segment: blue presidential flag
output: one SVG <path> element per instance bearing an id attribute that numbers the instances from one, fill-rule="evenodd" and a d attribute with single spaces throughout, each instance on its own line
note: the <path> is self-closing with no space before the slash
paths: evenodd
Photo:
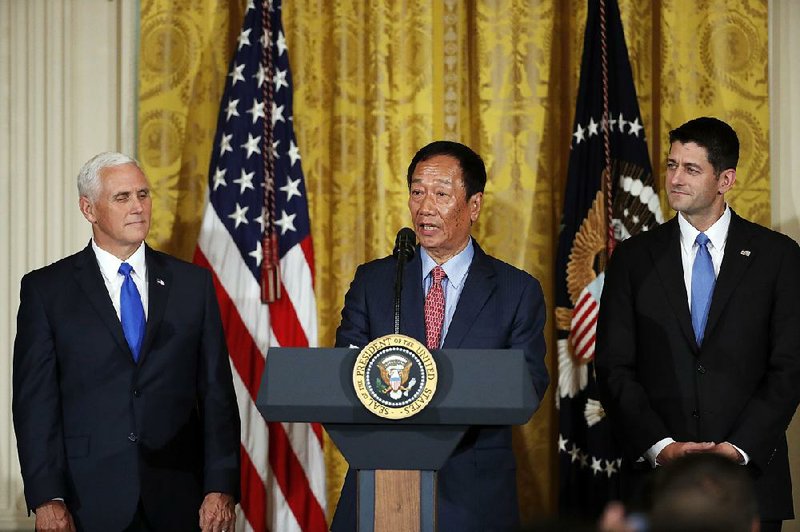
<path id="1" fill-rule="evenodd" d="M 559 505 L 562 515 L 596 518 L 606 502 L 619 497 L 618 475 L 622 460 L 614 444 L 608 421 L 598 397 L 593 367 L 596 323 L 603 284 L 603 270 L 615 243 L 641 231 L 646 231 L 662 221 L 659 199 L 656 191 L 618 7 L 616 0 L 589 0 L 579 87 L 573 128 L 564 205 L 556 261 L 556 317 L 559 376 L 558 384 L 559 430 L 558 442 L 560 474 Z"/>

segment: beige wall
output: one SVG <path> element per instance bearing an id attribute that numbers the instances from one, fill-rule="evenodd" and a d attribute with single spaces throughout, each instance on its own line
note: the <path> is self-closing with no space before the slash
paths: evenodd
<path id="1" fill-rule="evenodd" d="M 771 131 L 772 223 L 774 228 L 800 241 L 800 53 L 800 34 L 796 31 L 800 20 L 800 3 L 795 0 L 771 0 L 770 5 L 770 81 Z M 794 502 L 796 514 L 800 514 L 800 419 L 795 416 L 788 433 L 791 464 L 794 483 Z M 800 519 L 785 524 L 784 532 L 800 532 Z"/>
<path id="2" fill-rule="evenodd" d="M 137 0 L 0 0 L 0 212 L 6 213 L 0 228 L 0 351 L 6 354 L 0 358 L 0 530 L 33 529 L 25 511 L 11 419 L 11 358 L 20 278 L 26 271 L 46 265 L 85 246 L 90 234 L 89 225 L 78 212 L 74 178 L 81 163 L 100 150 L 134 151 L 135 120 L 135 30 L 138 18 Z"/>
<path id="3" fill-rule="evenodd" d="M 135 35 L 138 17 L 137 0 L 0 0 L 0 212 L 7 212 L 0 234 L 0 349 L 7 354 L 0 358 L 0 530 L 32 528 L 25 515 L 10 413 L 11 356 L 20 277 L 25 273 L 84 247 L 90 230 L 77 209 L 74 177 L 81 163 L 100 150 L 134 151 L 135 113 Z M 800 1 L 772 0 L 770 4 L 771 161 L 774 227 L 800 241 L 800 173 L 800 53 L 800 36 L 791 29 L 800 27 Z M 796 420 L 790 430 L 794 484 L 800 488 L 800 421 Z M 783 530 L 800 532 L 800 526 L 790 522 Z M 795 506 L 800 510 L 800 489 L 795 490 Z"/>

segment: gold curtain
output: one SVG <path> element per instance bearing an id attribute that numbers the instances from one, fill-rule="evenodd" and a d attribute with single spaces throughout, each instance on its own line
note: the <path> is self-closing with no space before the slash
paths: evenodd
<path id="1" fill-rule="evenodd" d="M 553 266 L 581 57 L 586 0 L 382 0 L 364 1 L 284 0 L 283 19 L 294 78 L 294 120 L 308 188 L 316 265 L 320 345 L 332 345 L 344 294 L 358 263 L 389 254 L 396 229 L 409 224 L 405 170 L 416 149 L 433 139 L 446 138 L 466 142 L 485 158 L 489 175 L 483 213 L 474 234 L 486 251 L 533 274 L 542 282 L 548 302 L 553 301 Z M 767 56 L 767 0 L 620 0 L 620 9 L 654 169 L 662 176 L 668 130 L 697 115 L 715 115 L 733 124 L 743 144 L 737 183 L 729 198 L 737 212 L 766 226 L 770 221 Z M 199 228 L 211 143 L 229 56 L 240 24 L 243 2 L 206 1 L 194 3 L 143 0 L 141 10 L 139 155 L 154 186 L 154 221 L 149 242 L 156 247 L 190 259 Z M 548 324 L 548 362 L 553 383 L 541 408 L 528 425 L 514 431 L 523 519 L 531 520 L 554 512 L 557 486 L 556 412 L 553 398 L 556 376 L 552 314 Z M 345 466 L 331 444 L 327 445 L 329 513 L 334 509 Z"/>
<path id="2" fill-rule="evenodd" d="M 138 158 L 150 181 L 153 191 L 152 223 L 148 242 L 155 247 L 190 261 L 196 245 L 206 197 L 208 170 L 220 101 L 233 48 L 241 27 L 244 5 L 226 0 L 205 0 L 198 2 L 175 2 L 168 0 L 140 0 L 140 20 L 138 126 Z"/>

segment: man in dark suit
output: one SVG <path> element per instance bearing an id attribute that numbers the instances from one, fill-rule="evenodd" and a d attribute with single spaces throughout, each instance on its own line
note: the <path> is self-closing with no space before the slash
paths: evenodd
<path id="1" fill-rule="evenodd" d="M 81 214 L 92 224 L 93 238 L 84 250 L 23 277 L 17 335 L 14 348 L 13 415 L 28 508 L 36 513 L 36 530 L 115 530 L 172 531 L 199 530 L 219 532 L 234 530 L 234 507 L 239 495 L 239 419 L 226 347 L 210 272 L 155 251 L 143 243 L 150 226 L 151 200 L 148 181 L 135 161 L 119 153 L 102 153 L 86 163 L 78 175 Z"/>
<path id="2" fill-rule="evenodd" d="M 401 310 L 400 332 L 425 343 L 429 349 L 485 348 L 490 349 L 516 348 L 524 351 L 533 384 L 540 400 L 548 384 L 543 333 L 545 318 L 544 298 L 538 281 L 528 274 L 486 254 L 470 236 L 471 227 L 480 214 L 486 177 L 485 167 L 480 157 L 468 147 L 454 142 L 437 141 L 419 150 L 408 167 L 409 207 L 415 232 L 420 242 L 417 252 L 405 266 Z M 476 427 L 470 428 L 438 475 L 438 524 L 441 531 L 517 530 L 519 524 L 514 455 L 512 451 L 510 427 Z M 362 347 L 374 339 L 394 332 L 393 283 L 397 259 L 388 257 L 359 266 L 346 297 L 335 345 Z M 331 529 L 335 531 L 356 530 L 355 473 L 349 470 Z M 425 315 L 437 290 L 445 303 L 437 325 Z"/>
<path id="3" fill-rule="evenodd" d="M 624 495 L 631 495 L 655 467 L 692 452 L 716 452 L 747 468 L 755 479 L 763 530 L 779 530 L 782 521 L 793 517 L 790 480 L 785 431 L 798 404 L 800 376 L 800 248 L 790 238 L 740 218 L 726 203 L 724 196 L 735 183 L 740 142 L 730 125 L 713 118 L 695 118 L 671 132 L 665 185 L 670 206 L 679 213 L 671 221 L 618 245 L 607 269 L 598 322 L 596 364 L 603 403 L 627 456 L 622 478 Z"/>

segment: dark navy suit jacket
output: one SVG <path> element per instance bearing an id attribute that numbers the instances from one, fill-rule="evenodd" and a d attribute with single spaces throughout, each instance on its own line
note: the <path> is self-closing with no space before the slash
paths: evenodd
<path id="1" fill-rule="evenodd" d="M 800 248 L 791 238 L 747 221 L 733 213 L 720 269 L 713 294 L 702 347 L 695 344 L 681 258 L 679 225 L 676 217 L 655 229 L 626 240 L 615 250 L 606 273 L 597 332 L 596 370 L 604 404 L 631 466 L 623 469 L 623 486 L 638 486 L 652 469 L 648 464 L 641 473 L 635 466 L 637 458 L 661 439 L 671 437 L 678 441 L 730 442 L 748 453 L 751 461 L 747 467 L 755 479 L 762 520 L 785 520 L 793 516 L 789 468 L 785 432 L 800 399 Z"/>
<path id="2" fill-rule="evenodd" d="M 14 349 L 13 414 L 27 504 L 30 510 L 53 498 L 64 498 L 80 530 L 99 531 L 121 530 L 130 524 L 140 498 L 148 521 L 158 531 L 198 530 L 198 511 L 205 493 L 216 491 L 239 497 L 239 419 L 226 346 L 210 272 L 146 247 L 149 295 L 146 331 L 138 365 L 134 362 L 91 246 L 80 252 L 23 277 L 17 335 Z"/>
<path id="3" fill-rule="evenodd" d="M 515 348 L 524 351 L 533 384 L 540 400 L 548 384 L 548 376 L 544 361 L 545 349 L 543 330 L 545 319 L 545 305 L 540 283 L 528 274 L 488 255 L 475 243 L 475 254 L 451 323 L 443 344 L 443 349 L 474 348 L 496 349 Z M 516 530 L 520 524 L 516 489 L 516 464 L 512 449 L 510 427 L 476 427 L 470 428 L 452 455 L 438 474 L 438 522 L 440 531 L 461 531 Z M 345 298 L 341 324 L 337 331 L 336 346 L 364 346 L 371 340 L 394 332 L 394 286 L 396 259 L 387 257 L 360 266 Z M 421 262 L 418 251 L 404 269 L 400 332 L 425 343 L 424 306 Z M 355 475 L 349 470 L 331 529 L 337 532 L 356 531 L 356 504 Z"/>

